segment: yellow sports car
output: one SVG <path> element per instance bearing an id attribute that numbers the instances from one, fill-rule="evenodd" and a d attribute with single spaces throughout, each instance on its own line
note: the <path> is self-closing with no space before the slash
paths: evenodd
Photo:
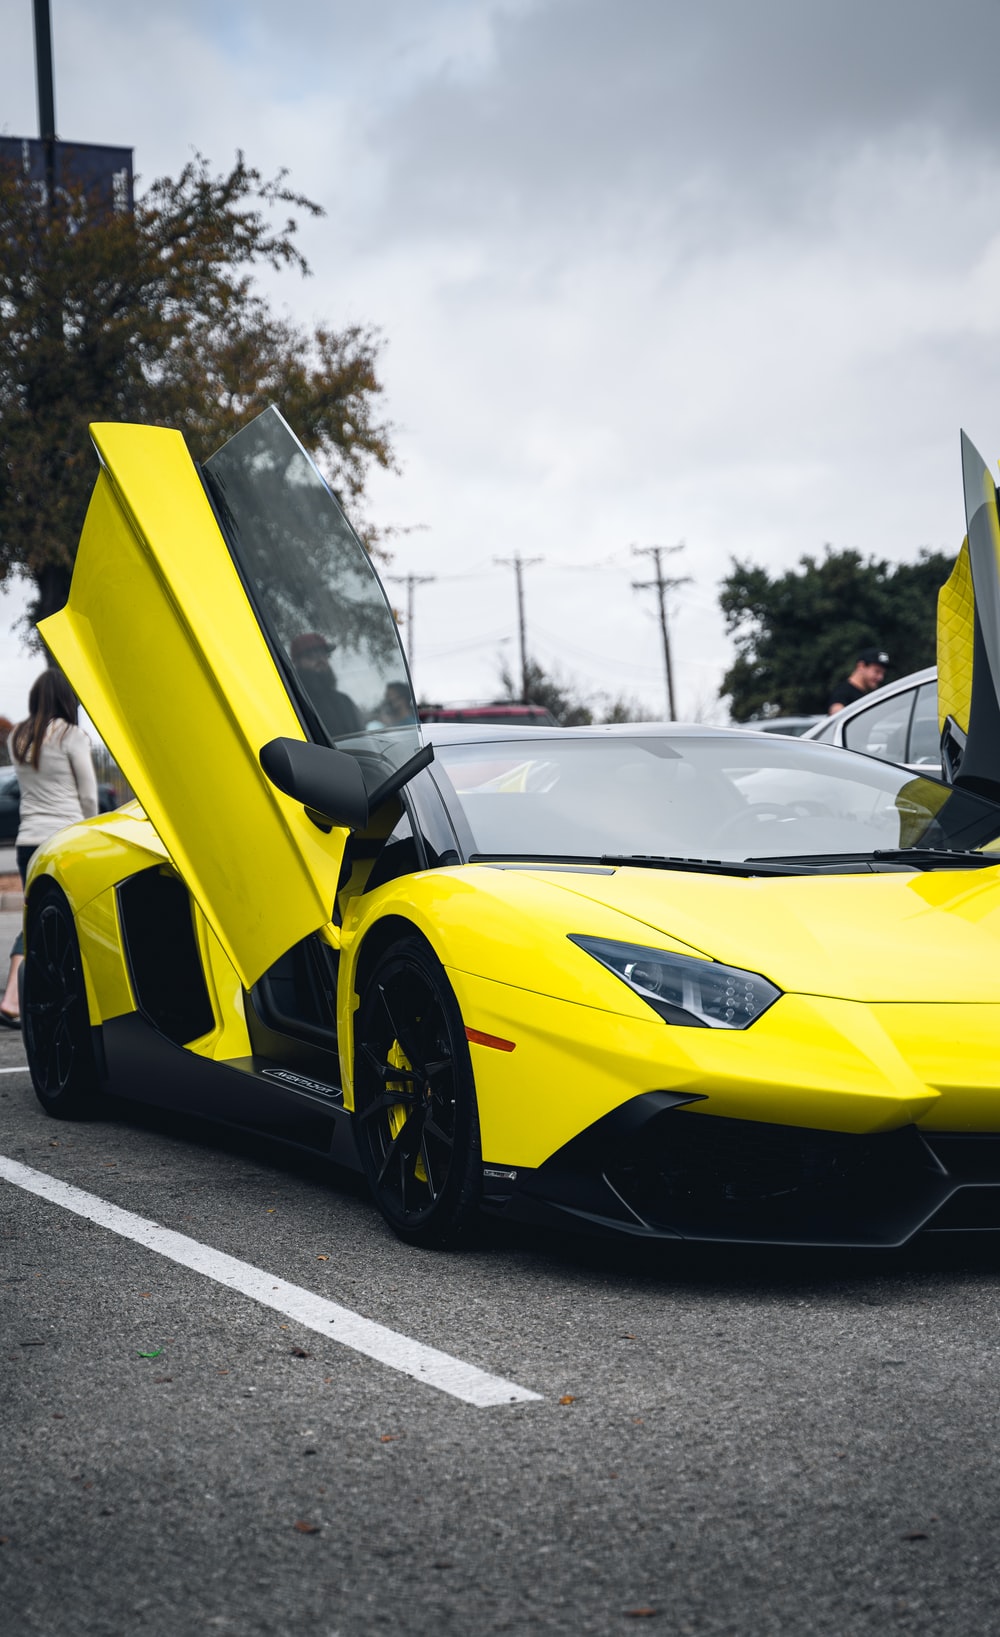
<path id="1" fill-rule="evenodd" d="M 269 409 L 198 469 L 175 431 L 113 424 L 93 429 L 101 465 L 66 606 L 43 632 L 139 799 L 63 832 L 34 856 L 27 886 L 23 1018 L 31 1075 L 42 1106 L 56 1117 L 87 1114 L 107 1091 L 264 1131 L 363 1169 L 386 1221 L 419 1244 L 456 1243 L 484 1211 L 646 1237 L 893 1246 L 923 1228 L 1000 1227 L 1000 765 L 977 723 L 995 724 L 1000 624 L 996 490 L 970 445 L 964 451 L 971 526 L 962 582 L 943 601 L 951 646 L 943 661 L 953 785 L 842 750 L 774 735 L 667 726 L 572 729 L 420 725 L 393 617 L 374 569 L 321 476 L 278 413 Z"/>

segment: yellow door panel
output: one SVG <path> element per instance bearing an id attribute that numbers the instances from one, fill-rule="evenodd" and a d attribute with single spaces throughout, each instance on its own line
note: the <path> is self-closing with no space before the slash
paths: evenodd
<path id="1" fill-rule="evenodd" d="M 973 655 L 973 590 L 967 538 L 963 544 L 951 574 L 938 595 L 937 622 L 938 710 L 939 728 L 943 731 L 949 716 L 967 735 L 972 685 Z"/>
<path id="2" fill-rule="evenodd" d="M 955 783 L 994 797 L 1000 796 L 1000 771 L 995 750 L 1000 739 L 1000 520 L 995 483 L 983 459 L 963 433 L 962 452 L 967 534 L 953 572 L 938 596 L 938 667 L 939 721 L 942 732 L 942 756 L 948 776 Z"/>
<path id="3" fill-rule="evenodd" d="M 345 831 L 322 834 L 296 802 L 280 794 L 261 774 L 257 752 L 275 736 L 302 739 L 304 735 L 180 434 L 156 427 L 105 425 L 92 429 L 103 464 L 85 524 L 67 607 L 41 626 L 46 641 L 71 680 L 244 983 L 249 987 L 283 951 L 331 918 Z"/>
<path id="4" fill-rule="evenodd" d="M 247 1058 L 253 1053 L 247 1027 L 243 986 L 210 926 L 197 912 L 194 918 L 195 932 L 201 963 L 216 1025 L 208 1034 L 187 1044 L 187 1049 L 201 1056 L 221 1061 L 234 1058 Z"/>

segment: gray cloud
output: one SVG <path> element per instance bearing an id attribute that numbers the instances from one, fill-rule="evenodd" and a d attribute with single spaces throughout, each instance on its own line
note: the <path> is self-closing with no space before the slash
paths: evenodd
<path id="1" fill-rule="evenodd" d="M 947 9 L 931 0 L 848 0 L 832 8 L 791 0 L 721 0 L 696 7 L 662 0 L 549 0 L 493 21 L 492 54 L 472 77 L 443 62 L 371 126 L 372 141 L 392 174 L 371 229 L 398 237 L 475 226 L 511 232 L 519 224 L 585 231 L 588 219 L 598 240 L 608 225 L 637 237 L 652 230 L 708 242 L 737 240 L 756 217 L 775 224 L 822 222 L 830 212 L 823 181 L 871 144 L 996 155 L 1000 126 L 993 81 L 1000 36 L 1000 12 L 990 0 L 965 0 Z"/>
<path id="2" fill-rule="evenodd" d="M 961 538 L 956 428 L 963 422 L 987 455 L 1000 452 L 1000 121 L 994 89 L 1000 22 L 996 0 L 842 0 L 836 7 L 789 0 L 419 0 L 304 0 L 282 11 L 260 0 L 171 0 L 121 16 L 120 0 L 58 0 L 54 7 L 60 129 L 79 140 L 132 142 L 144 177 L 178 169 L 196 145 L 221 169 L 239 145 L 266 173 L 287 164 L 295 186 L 328 204 L 329 215 L 302 232 L 316 278 L 272 280 L 267 288 L 302 321 L 378 321 L 389 339 L 382 369 L 405 475 L 374 479 L 371 501 L 379 519 L 430 526 L 399 543 L 395 568 L 439 575 L 418 599 L 418 683 L 439 696 L 493 692 L 497 647 L 515 630 L 512 577 L 491 562 L 516 550 L 547 559 L 529 578 L 529 632 L 539 658 L 576 672 L 584 683 L 662 696 L 656 619 L 630 584 L 629 542 L 689 540 L 682 569 L 697 581 L 677 595 L 675 639 L 681 695 L 688 711 L 709 698 L 729 655 L 715 606 L 716 585 L 732 553 L 779 567 L 828 541 L 896 559 Z M 19 7 L 0 59 L 0 123 L 18 134 L 35 130 L 29 6 Z"/>

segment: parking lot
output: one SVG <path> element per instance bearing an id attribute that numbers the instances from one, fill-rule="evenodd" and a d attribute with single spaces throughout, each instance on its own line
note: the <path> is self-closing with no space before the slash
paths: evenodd
<path id="1" fill-rule="evenodd" d="M 80 1126 L 47 1120 L 32 1097 L 19 1035 L 0 1037 L 0 1156 L 71 1190 L 49 1198 L 1 1180 L 3 1325 L 2 1595 L 11 1631 L 42 1634 L 317 1633 L 615 1632 L 635 1626 L 692 1633 L 994 1632 L 998 1510 L 997 1286 L 992 1241 L 937 1240 L 895 1257 L 615 1246 L 491 1227 L 473 1251 L 452 1255 L 414 1251 L 391 1237 L 355 1179 L 233 1133 L 132 1110 Z M 197 1246 L 201 1272 L 176 1260 L 167 1237 L 152 1248 L 105 1224 L 86 1201 L 128 1212 Z M 426 1385 L 413 1342 L 511 1390 L 475 1403 L 447 1375 Z M 381 1362 L 311 1319 L 368 1320 L 399 1338 L 400 1350 Z M 255 1273 L 262 1300 L 224 1282 L 231 1263 Z"/>

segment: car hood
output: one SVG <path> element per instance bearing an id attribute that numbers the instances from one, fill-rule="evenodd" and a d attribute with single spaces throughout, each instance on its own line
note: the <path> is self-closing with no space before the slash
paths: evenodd
<path id="1" fill-rule="evenodd" d="M 648 942 L 654 946 L 659 932 L 716 960 L 763 974 L 783 990 L 873 1002 L 1000 1002 L 1000 867 L 984 870 L 760 878 L 701 875 L 671 870 L 619 868 L 607 875 L 530 872 L 582 901 L 572 931 L 587 934 L 586 900 L 606 906 L 648 929 Z"/>

